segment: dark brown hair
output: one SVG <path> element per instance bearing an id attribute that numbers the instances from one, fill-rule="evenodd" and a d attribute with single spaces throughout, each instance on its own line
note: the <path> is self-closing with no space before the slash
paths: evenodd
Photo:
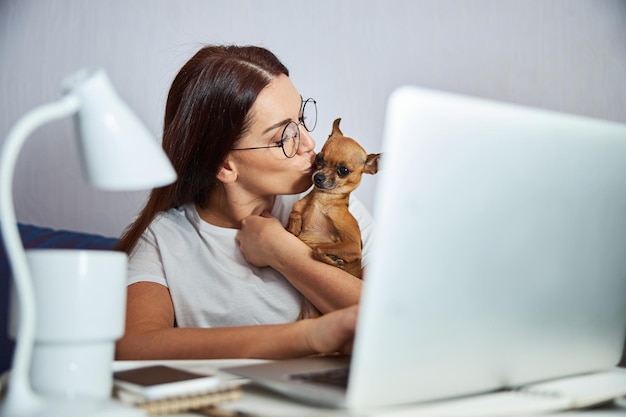
<path id="1" fill-rule="evenodd" d="M 153 189 L 145 206 L 137 218 L 124 232 L 117 246 L 118 250 L 130 253 L 143 232 L 160 212 L 189 203 L 195 203 L 201 206 L 205 204 L 217 181 L 216 176 L 220 166 L 233 146 L 247 131 L 249 124 L 248 113 L 259 93 L 276 77 L 282 74 L 289 75 L 287 68 L 267 49 L 254 46 L 206 46 L 199 50 L 179 71 L 171 85 L 166 104 L 162 145 L 178 175 L 177 181 L 165 187 Z"/>

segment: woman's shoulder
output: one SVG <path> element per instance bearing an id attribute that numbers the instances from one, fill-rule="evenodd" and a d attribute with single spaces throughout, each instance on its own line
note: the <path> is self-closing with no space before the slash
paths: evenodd
<path id="1" fill-rule="evenodd" d="M 189 205 L 184 205 L 182 206 L 168 209 L 157 214 L 151 224 L 152 227 L 156 226 L 160 227 L 173 224 L 188 224 L 189 222 L 187 214 L 189 210 Z"/>
<path id="2" fill-rule="evenodd" d="M 199 239 L 204 240 L 208 239 L 212 241 L 224 241 L 228 242 L 234 239 L 237 229 L 226 228 L 213 225 L 207 222 L 201 218 L 194 204 L 190 203 L 176 208 L 172 208 L 158 215 L 148 229 L 159 238 L 165 237 L 183 239 L 193 243 Z"/>
<path id="3" fill-rule="evenodd" d="M 149 227 L 150 232 L 158 236 L 184 235 L 192 233 L 195 234 L 198 228 L 198 224 L 197 213 L 193 204 L 189 204 L 178 207 L 169 209 L 158 214 L 152 222 Z"/>

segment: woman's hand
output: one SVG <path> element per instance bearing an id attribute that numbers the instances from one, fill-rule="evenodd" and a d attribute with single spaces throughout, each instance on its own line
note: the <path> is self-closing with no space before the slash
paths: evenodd
<path id="1" fill-rule="evenodd" d="M 308 251 L 308 247 L 302 242 L 286 230 L 278 219 L 274 217 L 268 212 L 264 212 L 261 216 L 250 216 L 242 220 L 241 224 L 241 228 L 237 235 L 237 239 L 239 243 L 241 251 L 248 262 L 258 267 L 271 266 L 273 260 L 275 260 L 279 254 L 284 256 L 284 250 L 287 246 L 291 251 L 296 246 L 301 246 L 304 251 Z"/>
<path id="2" fill-rule="evenodd" d="M 358 305 L 338 310 L 332 312 L 314 319 L 310 319 L 310 331 L 308 332 L 309 344 L 312 350 L 321 353 L 330 353 L 339 352 L 345 354 L 350 354 L 352 350 L 358 314 Z"/>
<path id="3" fill-rule="evenodd" d="M 323 314 L 358 303 L 362 286 L 362 280 L 338 268 L 316 260 L 312 256 L 312 250 L 303 242 L 285 229 L 279 220 L 267 212 L 260 216 L 251 216 L 244 219 L 241 223 L 241 229 L 237 236 L 242 253 L 248 262 L 258 267 L 265 267 L 270 266 L 278 271 Z"/>

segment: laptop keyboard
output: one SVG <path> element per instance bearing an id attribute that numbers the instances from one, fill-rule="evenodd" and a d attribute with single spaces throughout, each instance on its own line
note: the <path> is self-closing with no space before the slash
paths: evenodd
<path id="1" fill-rule="evenodd" d="M 325 385 L 329 385 L 347 389 L 349 372 L 349 367 L 345 367 L 347 368 L 332 369 L 324 371 L 289 375 L 291 380 L 295 380 L 311 382 Z"/>

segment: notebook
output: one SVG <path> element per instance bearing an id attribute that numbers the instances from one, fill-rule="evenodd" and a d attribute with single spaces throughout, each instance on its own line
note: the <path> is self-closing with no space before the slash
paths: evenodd
<path id="1" fill-rule="evenodd" d="M 414 87 L 400 87 L 388 101 L 374 216 L 377 223 L 372 261 L 367 267 L 352 357 L 328 357 L 278 361 L 226 370 L 294 398 L 332 407 L 365 408 L 439 400 L 482 393 L 615 367 L 621 357 L 626 333 L 626 125 Z M 346 385 L 337 381 L 348 365 L 350 369 Z M 320 370 L 330 371 L 320 379 L 314 375 Z"/>

